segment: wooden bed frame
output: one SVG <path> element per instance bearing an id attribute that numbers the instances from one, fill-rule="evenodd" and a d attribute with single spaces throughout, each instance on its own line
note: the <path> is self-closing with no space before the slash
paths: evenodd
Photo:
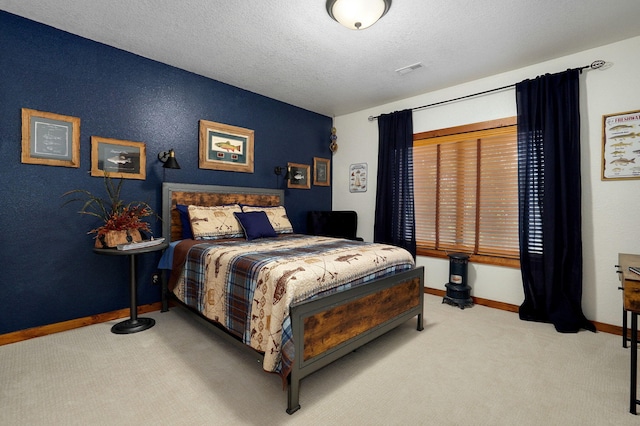
<path id="1" fill-rule="evenodd" d="M 300 381 L 305 377 L 396 327 L 417 316 L 417 330 L 423 330 L 424 267 L 417 268 L 380 279 L 345 291 L 309 301 L 293 304 L 290 308 L 295 354 L 292 370 L 288 377 L 288 396 L 287 413 L 292 414 L 300 408 L 299 401 Z M 230 187 L 192 184 L 163 183 L 163 236 L 172 242 L 181 238 L 181 223 L 175 204 L 216 205 L 236 203 L 269 206 L 283 205 L 284 191 L 275 189 Z M 165 277 L 162 290 L 162 311 L 168 310 L 168 298 L 170 294 Z"/>

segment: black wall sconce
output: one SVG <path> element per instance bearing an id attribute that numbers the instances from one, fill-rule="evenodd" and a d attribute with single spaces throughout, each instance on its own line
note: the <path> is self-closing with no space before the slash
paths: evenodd
<path id="1" fill-rule="evenodd" d="M 180 169 L 180 166 L 175 158 L 175 154 L 173 148 L 168 151 L 163 151 L 158 154 L 158 158 L 163 164 L 163 168 Z"/>
<path id="2" fill-rule="evenodd" d="M 285 175 L 284 177 L 285 181 L 291 180 L 291 173 L 290 168 L 289 166 L 285 167 L 280 166 L 276 166 L 274 169 L 274 173 L 278 176 L 282 175 L 282 173 L 285 169 L 286 171 Z"/>

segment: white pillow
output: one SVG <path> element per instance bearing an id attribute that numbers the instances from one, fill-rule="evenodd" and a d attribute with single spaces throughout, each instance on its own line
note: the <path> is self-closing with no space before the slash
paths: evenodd
<path id="1" fill-rule="evenodd" d="M 194 239 L 201 240 L 210 240 L 226 238 L 238 238 L 244 236 L 242 228 L 233 213 L 242 211 L 240 206 L 236 204 L 234 205 L 209 207 L 190 205 L 188 207 L 189 217 L 193 233 Z"/>
<path id="2" fill-rule="evenodd" d="M 293 233 L 293 228 L 291 223 L 288 218 L 285 207 L 283 206 L 269 207 L 242 206 L 243 212 L 262 211 L 266 213 L 269 220 L 276 233 L 280 234 L 283 233 Z"/>

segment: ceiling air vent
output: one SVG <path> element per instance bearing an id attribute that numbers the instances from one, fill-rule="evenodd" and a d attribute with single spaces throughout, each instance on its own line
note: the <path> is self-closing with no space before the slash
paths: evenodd
<path id="1" fill-rule="evenodd" d="M 411 65 L 397 69 L 395 72 L 401 75 L 404 75 L 418 69 L 423 68 L 423 67 L 422 63 L 418 63 Z"/>

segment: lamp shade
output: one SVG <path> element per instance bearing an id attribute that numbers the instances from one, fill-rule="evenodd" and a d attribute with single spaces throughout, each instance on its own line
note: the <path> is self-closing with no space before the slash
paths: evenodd
<path id="1" fill-rule="evenodd" d="M 327 11 L 332 18 L 344 26 L 350 29 L 364 29 L 372 25 L 387 13 L 391 5 L 391 0 L 328 0 L 326 4 Z"/>
<path id="2" fill-rule="evenodd" d="M 164 151 L 159 153 L 158 158 L 163 164 L 163 168 L 180 169 L 180 167 L 175 157 L 174 149 L 170 149 L 169 151 Z"/>
<path id="3" fill-rule="evenodd" d="M 175 156 L 171 155 L 164 164 L 163 167 L 165 168 L 176 169 L 180 169 L 180 167 L 176 159 L 175 160 Z"/>

